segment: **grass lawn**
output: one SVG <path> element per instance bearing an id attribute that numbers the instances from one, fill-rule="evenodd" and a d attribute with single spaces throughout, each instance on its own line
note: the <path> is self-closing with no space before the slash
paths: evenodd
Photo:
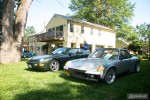
<path id="1" fill-rule="evenodd" d="M 141 61 L 141 72 L 139 73 L 133 73 L 121 76 L 112 84 L 110 85 L 105 84 L 101 82 L 86 81 L 66 76 L 62 70 L 55 72 L 42 72 L 31 70 L 28 69 L 25 62 L 23 61 L 18 63 L 5 65 L 0 65 L 0 100 L 126 100 L 127 98 L 127 94 L 130 93 L 150 93 L 150 61 Z"/>

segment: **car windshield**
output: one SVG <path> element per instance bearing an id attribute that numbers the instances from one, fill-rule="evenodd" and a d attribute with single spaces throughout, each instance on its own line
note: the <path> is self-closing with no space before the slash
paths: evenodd
<path id="1" fill-rule="evenodd" d="M 59 48 L 55 50 L 51 53 L 54 54 L 67 54 L 69 50 L 68 48 Z"/>
<path id="2" fill-rule="evenodd" d="M 100 49 L 98 49 L 96 50 L 88 56 L 90 57 L 88 58 L 99 58 L 103 59 L 116 60 L 118 59 L 118 51 L 114 49 L 102 49 L 104 50 Z"/>

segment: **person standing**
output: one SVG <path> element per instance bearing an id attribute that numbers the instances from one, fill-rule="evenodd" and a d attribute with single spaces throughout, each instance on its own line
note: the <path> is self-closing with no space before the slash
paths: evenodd
<path id="1" fill-rule="evenodd" d="M 84 42 L 83 49 L 87 51 L 89 51 L 89 46 L 86 40 L 84 40 Z"/>

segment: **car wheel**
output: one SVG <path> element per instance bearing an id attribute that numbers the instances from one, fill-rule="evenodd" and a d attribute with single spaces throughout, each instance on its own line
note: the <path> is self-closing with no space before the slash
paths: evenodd
<path id="1" fill-rule="evenodd" d="M 136 63 L 135 68 L 135 72 L 139 72 L 140 70 L 140 63 Z"/>
<path id="2" fill-rule="evenodd" d="M 58 60 L 52 60 L 50 64 L 50 71 L 55 71 L 59 70 L 60 64 Z"/>
<path id="3" fill-rule="evenodd" d="M 116 73 L 114 69 L 112 68 L 108 69 L 108 70 L 105 75 L 104 80 L 105 83 L 110 84 L 114 82 L 116 77 Z"/>

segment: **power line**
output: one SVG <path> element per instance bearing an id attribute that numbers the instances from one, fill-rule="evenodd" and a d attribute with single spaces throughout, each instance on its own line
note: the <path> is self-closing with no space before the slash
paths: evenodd
<path id="1" fill-rule="evenodd" d="M 60 1 L 56 0 L 62 7 L 65 7 Z"/>

